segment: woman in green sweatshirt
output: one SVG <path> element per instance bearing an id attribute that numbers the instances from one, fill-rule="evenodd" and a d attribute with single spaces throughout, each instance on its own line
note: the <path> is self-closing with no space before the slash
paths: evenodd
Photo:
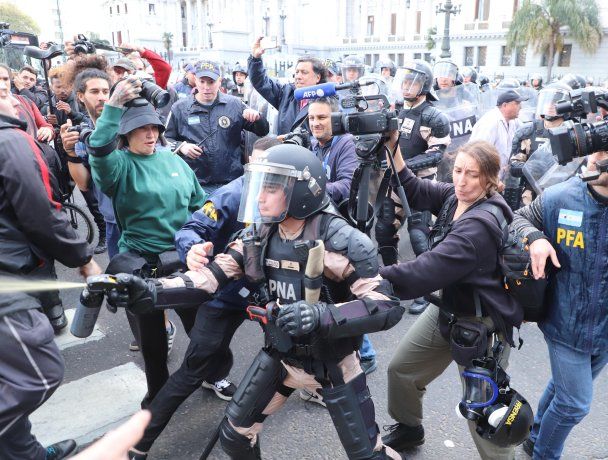
<path id="1" fill-rule="evenodd" d="M 112 199 L 115 214 L 122 233 L 119 243 L 119 254 L 112 259 L 106 271 L 110 273 L 126 272 L 137 273 L 146 265 L 149 270 L 158 264 L 158 256 L 165 252 L 175 250 L 174 235 L 196 210 L 202 206 L 207 198 L 193 172 L 181 158 L 170 151 L 163 136 L 164 127 L 151 105 L 124 107 L 127 103 L 137 98 L 141 89 L 141 83 L 132 77 L 119 83 L 105 106 L 93 132 L 88 139 L 87 146 L 93 179 L 103 192 Z M 162 311 L 150 314 L 128 318 L 132 329 L 139 342 L 144 360 L 148 387 L 148 392 L 141 405 L 146 407 L 168 378 L 166 362 L 168 348 L 164 317 Z M 194 312 L 178 312 L 187 333 L 192 326 L 194 321 Z"/>

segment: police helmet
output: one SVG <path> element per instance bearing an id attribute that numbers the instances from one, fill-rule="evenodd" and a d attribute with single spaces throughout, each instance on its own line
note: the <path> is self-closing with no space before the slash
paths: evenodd
<path id="1" fill-rule="evenodd" d="M 246 67 L 239 63 L 237 63 L 233 69 L 232 72 L 232 78 L 235 84 L 237 83 L 236 80 L 236 72 L 239 72 L 245 74 L 245 76 L 248 76 L 248 72 L 247 67 Z"/>
<path id="2" fill-rule="evenodd" d="M 472 67 L 463 67 L 462 72 L 463 78 L 469 78 L 470 83 L 477 83 L 478 74 L 476 70 Z"/>
<path id="3" fill-rule="evenodd" d="M 389 59 L 383 59 L 385 60 L 380 60 L 376 63 L 376 67 L 375 69 L 376 73 L 377 73 L 381 74 L 383 68 L 389 68 L 391 77 L 394 77 L 396 72 L 396 67 L 393 61 Z"/>
<path id="4" fill-rule="evenodd" d="M 435 79 L 436 84 L 436 88 L 438 88 L 438 78 L 447 78 L 452 80 L 452 86 L 455 85 L 458 79 L 459 70 L 457 65 L 453 61 L 449 59 L 441 59 L 436 61 L 433 68 L 433 72 Z"/>
<path id="5" fill-rule="evenodd" d="M 542 87 L 543 82 L 543 78 L 541 74 L 539 73 L 533 73 L 530 77 L 529 81 L 531 86 L 534 88 L 537 88 Z M 537 85 L 535 86 L 533 81 L 537 81 Z"/>
<path id="6" fill-rule="evenodd" d="M 478 83 L 480 87 L 482 87 L 486 85 L 489 85 L 490 81 L 488 77 L 484 74 L 479 74 L 478 77 Z"/>
<path id="7" fill-rule="evenodd" d="M 506 78 L 502 80 L 501 80 L 499 84 L 497 85 L 497 89 L 512 90 L 510 89 L 516 90 L 520 88 L 521 86 L 519 81 L 515 78 Z"/>
<path id="8" fill-rule="evenodd" d="M 536 113 L 536 117 L 540 117 L 549 121 L 553 121 L 562 118 L 566 118 L 565 115 L 560 115 L 555 112 L 555 104 L 560 101 L 565 99 L 569 101 L 571 88 L 563 82 L 556 82 L 548 85 L 539 91 L 537 100 Z"/>
<path id="9" fill-rule="evenodd" d="M 581 83 L 577 77 L 577 76 L 571 73 L 568 73 L 562 77 L 560 81 L 571 87 L 571 89 L 575 90 L 581 88 Z"/>
<path id="10" fill-rule="evenodd" d="M 403 85 L 403 83 L 406 79 L 417 80 L 421 81 L 422 83 L 419 95 L 427 95 L 427 100 L 436 101 L 438 97 L 434 94 L 433 87 L 433 82 L 434 80 L 433 71 L 428 63 L 423 60 L 417 59 L 409 62 L 406 62 L 404 66 L 399 69 L 396 80 L 398 80 L 400 85 Z"/>
<path id="11" fill-rule="evenodd" d="M 279 222 L 290 216 L 299 219 L 304 219 L 329 206 L 330 200 L 326 192 L 326 185 L 327 179 L 325 170 L 315 154 L 303 147 L 293 144 L 282 144 L 269 149 L 255 162 L 245 165 L 244 188 L 240 203 L 238 220 L 242 222 Z M 281 188 L 284 194 L 284 203 L 283 208 L 270 214 L 260 201 L 261 191 L 268 187 Z"/>
<path id="12" fill-rule="evenodd" d="M 349 69 L 355 69 L 358 71 L 358 75 L 355 80 L 361 78 L 365 73 L 365 65 L 363 60 L 360 56 L 356 55 L 350 55 L 343 59 L 341 68 L 342 76 L 345 82 L 354 80 L 347 77 L 347 73 Z"/>

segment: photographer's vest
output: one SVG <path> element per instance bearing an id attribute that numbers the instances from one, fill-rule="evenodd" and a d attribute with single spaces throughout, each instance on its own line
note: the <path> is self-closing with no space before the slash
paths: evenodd
<path id="1" fill-rule="evenodd" d="M 550 276 L 547 297 L 547 317 L 538 324 L 547 337 L 585 352 L 599 353 L 608 351 L 608 206 L 597 201 L 590 193 L 587 184 L 578 178 L 572 178 L 565 182 L 546 189 L 543 194 L 543 231 L 555 249 L 562 268 Z"/>

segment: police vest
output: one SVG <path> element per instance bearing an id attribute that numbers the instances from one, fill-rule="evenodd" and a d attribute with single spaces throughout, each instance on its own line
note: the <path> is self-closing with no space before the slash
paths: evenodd
<path id="1" fill-rule="evenodd" d="M 409 110 L 403 109 L 399 115 L 399 117 L 402 121 L 400 130 L 401 134 L 399 141 L 401 151 L 404 156 L 404 159 L 408 159 L 424 153 L 428 148 L 428 143 L 420 134 L 421 121 L 424 110 L 429 107 L 432 107 L 428 101 L 424 101 L 420 105 Z"/>

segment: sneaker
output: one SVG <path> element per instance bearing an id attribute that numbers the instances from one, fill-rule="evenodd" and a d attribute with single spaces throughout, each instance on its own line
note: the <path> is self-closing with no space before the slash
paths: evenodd
<path id="1" fill-rule="evenodd" d="M 214 383 L 209 383 L 203 380 L 202 387 L 208 389 L 214 391 L 217 397 L 221 399 L 226 401 L 230 401 L 236 391 L 236 387 L 233 383 L 226 379 L 222 379 Z"/>
<path id="2" fill-rule="evenodd" d="M 172 349 L 177 330 L 175 324 L 170 320 L 168 320 L 169 325 L 166 329 L 168 350 L 167 355 L 169 355 Z"/>
<path id="3" fill-rule="evenodd" d="M 107 245 L 105 237 L 100 237 L 96 246 L 94 249 L 94 254 L 101 254 L 107 251 Z"/>
<path id="4" fill-rule="evenodd" d="M 422 424 L 415 427 L 410 427 L 400 423 L 394 423 L 396 424 L 384 426 L 383 429 L 389 433 L 382 437 L 382 443 L 387 446 L 397 451 L 402 451 L 409 448 L 419 446 L 423 444 L 425 440 L 424 437 L 424 430 Z"/>
<path id="5" fill-rule="evenodd" d="M 135 352 L 140 351 L 140 347 L 136 339 L 133 339 L 130 344 L 129 346 L 129 350 Z"/>
<path id="6" fill-rule="evenodd" d="M 375 357 L 363 357 L 360 359 L 360 363 L 361 367 L 366 375 L 368 375 L 375 371 L 377 368 L 377 362 Z"/>
<path id="7" fill-rule="evenodd" d="M 77 445 L 75 441 L 71 439 L 69 439 L 51 445 L 46 448 L 46 455 L 45 460 L 60 460 L 66 458 L 75 451 Z"/>
<path id="8" fill-rule="evenodd" d="M 315 391 L 312 392 L 305 389 L 300 389 L 299 394 L 300 398 L 305 401 L 308 402 L 313 402 L 318 404 L 326 408 L 326 404 L 325 404 L 321 395 Z"/>
<path id="9" fill-rule="evenodd" d="M 535 443 L 529 438 L 523 442 L 522 447 L 525 453 L 532 458 L 533 456 L 534 447 Z"/>
<path id="10" fill-rule="evenodd" d="M 410 306 L 408 310 L 409 313 L 413 315 L 418 315 L 422 313 L 428 307 L 429 303 L 428 301 L 427 301 L 422 297 L 415 299 Z"/>

